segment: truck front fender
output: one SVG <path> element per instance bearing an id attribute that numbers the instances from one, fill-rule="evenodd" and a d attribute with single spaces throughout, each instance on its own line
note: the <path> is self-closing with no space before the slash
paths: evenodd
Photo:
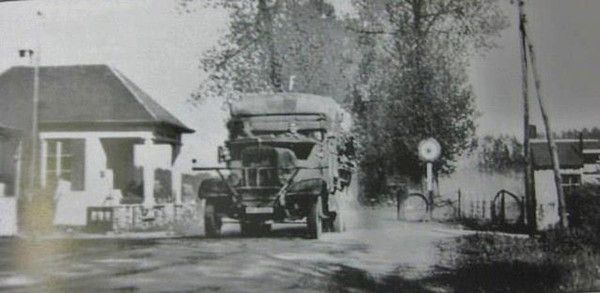
<path id="1" fill-rule="evenodd" d="M 323 194 L 327 189 L 327 183 L 323 180 L 319 178 L 314 178 L 312 179 L 307 179 L 298 181 L 291 184 L 287 190 L 287 195 L 301 195 L 308 196 L 306 195 L 318 196 Z"/>
<path id="2" fill-rule="evenodd" d="M 214 198 L 231 197 L 226 184 L 222 179 L 218 178 L 209 178 L 202 181 L 199 188 L 198 193 L 198 199 Z"/>

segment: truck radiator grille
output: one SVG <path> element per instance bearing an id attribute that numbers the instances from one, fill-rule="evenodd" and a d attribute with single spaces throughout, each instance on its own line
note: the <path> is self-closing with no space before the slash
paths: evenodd
<path id="1" fill-rule="evenodd" d="M 247 206 L 271 206 L 276 199 L 279 188 L 258 188 L 239 188 L 238 191 L 241 196 L 242 203 Z"/>

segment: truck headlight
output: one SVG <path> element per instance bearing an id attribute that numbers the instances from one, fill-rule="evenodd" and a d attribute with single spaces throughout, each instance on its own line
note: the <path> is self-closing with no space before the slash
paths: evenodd
<path id="1" fill-rule="evenodd" d="M 239 185 L 241 181 L 241 177 L 239 175 L 235 173 L 231 173 L 227 178 L 227 181 L 230 186 L 237 186 Z"/>
<path id="2" fill-rule="evenodd" d="M 288 181 L 290 178 L 292 174 L 292 171 L 288 169 L 280 169 L 278 170 L 278 174 L 279 182 L 283 185 L 285 185 Z"/>

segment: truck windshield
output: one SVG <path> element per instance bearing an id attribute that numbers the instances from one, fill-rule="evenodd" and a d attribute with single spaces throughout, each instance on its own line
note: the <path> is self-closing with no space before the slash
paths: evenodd
<path id="1" fill-rule="evenodd" d="M 314 147 L 315 143 L 314 141 L 263 141 L 260 145 L 281 148 L 285 148 L 291 150 L 295 155 L 297 159 L 301 160 L 305 160 L 308 158 Z M 236 160 L 240 159 L 242 150 L 250 146 L 256 146 L 258 142 L 249 142 L 231 142 L 230 145 L 231 155 L 232 159 Z"/>

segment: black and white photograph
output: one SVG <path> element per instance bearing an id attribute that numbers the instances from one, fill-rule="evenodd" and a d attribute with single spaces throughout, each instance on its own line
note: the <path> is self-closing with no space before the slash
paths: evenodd
<path id="1" fill-rule="evenodd" d="M 600 292 L 600 17 L 600 0 L 0 0 L 0 291 L 17 292 Z"/>

